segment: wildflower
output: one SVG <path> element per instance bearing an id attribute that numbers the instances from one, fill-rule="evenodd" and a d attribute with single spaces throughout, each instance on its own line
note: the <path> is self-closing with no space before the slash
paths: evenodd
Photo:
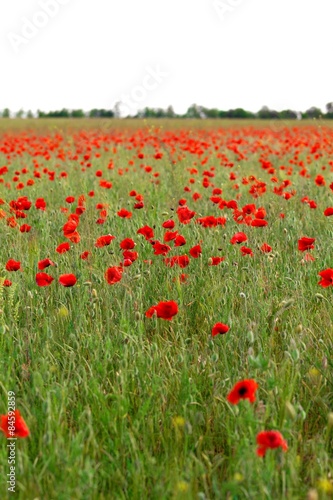
<path id="1" fill-rule="evenodd" d="M 212 329 L 212 335 L 213 337 L 219 334 L 224 334 L 228 332 L 229 331 L 229 327 L 226 325 L 222 323 L 216 323 Z"/>
<path id="2" fill-rule="evenodd" d="M 227 399 L 230 403 L 234 404 L 238 404 L 241 399 L 248 399 L 252 404 L 256 399 L 255 395 L 258 385 L 253 379 L 247 379 L 236 383 L 232 390 L 228 393 Z"/>
<path id="3" fill-rule="evenodd" d="M 287 443 L 284 439 L 280 432 L 276 431 L 263 431 L 258 433 L 256 440 L 257 444 L 258 444 L 257 453 L 258 456 L 263 457 L 265 456 L 267 449 L 273 449 L 281 447 L 283 451 L 287 451 L 288 447 Z"/>
<path id="4" fill-rule="evenodd" d="M 4 433 L 7 438 L 18 438 L 16 437 L 24 438 L 29 436 L 30 432 L 28 428 L 26 423 L 21 415 L 19 410 L 15 410 L 14 412 L 10 412 L 6 415 L 1 415 L 1 419 L 0 430 Z"/>
<path id="5" fill-rule="evenodd" d="M 149 308 L 146 313 L 146 317 L 150 318 L 156 313 L 157 317 L 160 318 L 170 321 L 178 312 L 178 306 L 176 302 L 175 301 L 171 301 L 163 302 L 163 301 L 158 304 Z"/>

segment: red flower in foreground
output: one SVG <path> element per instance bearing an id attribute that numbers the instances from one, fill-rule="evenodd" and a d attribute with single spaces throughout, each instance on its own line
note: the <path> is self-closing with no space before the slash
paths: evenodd
<path id="1" fill-rule="evenodd" d="M 255 219 L 253 220 L 252 220 L 250 225 L 253 227 L 263 227 L 268 225 L 268 222 L 266 220 L 260 219 Z"/>
<path id="2" fill-rule="evenodd" d="M 108 284 L 112 285 L 120 281 L 122 277 L 122 275 L 123 269 L 120 267 L 115 267 L 117 266 L 108 268 L 106 272 L 105 273 L 105 278 L 108 283 Z"/>
<path id="3" fill-rule="evenodd" d="M 267 449 L 273 449 L 281 447 L 283 451 L 287 451 L 288 447 L 287 443 L 284 439 L 280 432 L 276 431 L 263 431 L 258 433 L 256 440 L 257 444 L 258 444 L 257 453 L 258 456 L 263 457 L 265 456 Z"/>
<path id="4" fill-rule="evenodd" d="M 66 253 L 66 252 L 70 250 L 70 244 L 67 242 L 59 244 L 57 248 L 56 247 L 56 252 L 60 254 Z"/>
<path id="5" fill-rule="evenodd" d="M 235 384 L 235 385 L 228 395 L 227 398 L 228 401 L 233 404 L 238 404 L 241 399 L 248 399 L 252 404 L 256 399 L 255 395 L 258 385 L 253 379 L 248 379 L 239 382 Z"/>
<path id="6" fill-rule="evenodd" d="M 97 248 L 102 248 L 102 247 L 110 245 L 111 241 L 116 238 L 113 236 L 109 234 L 110 235 L 104 235 L 98 238 L 97 239 L 94 246 Z"/>
<path id="7" fill-rule="evenodd" d="M 130 238 L 125 238 L 120 244 L 120 248 L 124 250 L 130 250 L 134 248 L 135 246 L 135 242 Z"/>
<path id="8" fill-rule="evenodd" d="M 54 279 L 53 277 L 47 274 L 42 272 L 43 273 L 37 273 L 36 276 L 36 284 L 41 287 L 43 287 L 51 285 L 51 284 Z"/>
<path id="9" fill-rule="evenodd" d="M 233 244 L 239 244 L 244 242 L 247 241 L 247 236 L 242 232 L 238 232 L 240 233 L 237 233 L 231 238 L 230 243 Z"/>
<path id="10" fill-rule="evenodd" d="M 145 226 L 141 228 L 137 231 L 137 234 L 140 234 L 144 236 L 146 240 L 149 240 L 153 238 L 154 236 L 154 232 L 152 228 L 148 226 Z"/>
<path id="11" fill-rule="evenodd" d="M 46 207 L 46 203 L 44 199 L 42 198 L 38 198 L 35 203 L 35 208 L 40 210 L 45 211 Z"/>
<path id="12" fill-rule="evenodd" d="M 270 253 L 272 251 L 272 247 L 266 243 L 263 243 L 261 247 L 260 248 L 263 253 Z"/>
<path id="13" fill-rule="evenodd" d="M 253 254 L 252 249 L 248 248 L 249 247 L 242 246 L 240 249 L 241 252 L 243 256 L 248 255 L 253 256 Z"/>
<path id="14" fill-rule="evenodd" d="M 228 332 L 229 328 L 228 326 L 222 323 L 216 323 L 212 329 L 212 335 L 213 337 L 219 334 L 224 334 Z"/>
<path id="15" fill-rule="evenodd" d="M 17 271 L 21 268 L 21 264 L 20 261 L 16 261 L 10 258 L 6 264 L 6 270 L 9 271 Z"/>
<path id="16" fill-rule="evenodd" d="M 64 274 L 59 277 L 59 283 L 65 287 L 71 287 L 75 285 L 77 281 L 77 279 L 75 275 L 73 274 Z"/>
<path id="17" fill-rule="evenodd" d="M 210 257 L 208 263 L 209 266 L 216 266 L 220 264 L 221 262 L 225 260 L 225 257 Z"/>
<path id="18" fill-rule="evenodd" d="M 31 226 L 27 224 L 22 224 L 24 225 L 20 226 L 20 232 L 22 233 L 26 233 L 30 232 L 31 228 Z"/>
<path id="19" fill-rule="evenodd" d="M 12 286 L 12 282 L 10 280 L 6 279 L 5 279 L 3 283 L 3 284 L 4 287 L 8 287 Z"/>
<path id="20" fill-rule="evenodd" d="M 1 423 L 0 428 L 7 438 L 13 438 L 17 437 L 24 438 L 29 436 L 30 432 L 23 418 L 20 414 L 20 410 L 15 410 L 14 412 L 10 412 L 6 415 L 1 415 Z"/>
<path id="21" fill-rule="evenodd" d="M 333 269 L 329 268 L 327 269 L 322 271 L 318 273 L 321 277 L 322 279 L 318 284 L 323 287 L 327 287 L 333 285 Z"/>
<path id="22" fill-rule="evenodd" d="M 156 313 L 157 317 L 160 318 L 170 321 L 174 315 L 175 316 L 178 312 L 178 306 L 176 302 L 172 301 L 167 301 L 169 302 L 160 302 L 156 305 L 149 308 L 146 313 L 146 317 L 150 318 Z"/>
<path id="23" fill-rule="evenodd" d="M 192 258 L 199 258 L 202 252 L 202 249 L 200 244 L 193 246 L 189 251 L 190 254 Z"/>
<path id="24" fill-rule="evenodd" d="M 314 248 L 314 246 L 315 238 L 302 237 L 302 238 L 298 240 L 298 248 L 300 251 L 304 251 L 309 250 Z"/>
<path id="25" fill-rule="evenodd" d="M 122 209 L 117 212 L 117 215 L 122 218 L 131 218 L 132 216 L 132 212 L 125 210 L 127 209 Z"/>
<path id="26" fill-rule="evenodd" d="M 324 214 L 325 216 L 329 216 L 333 215 L 333 207 L 327 207 L 329 208 L 325 209 Z"/>
<path id="27" fill-rule="evenodd" d="M 48 259 L 44 259 L 38 262 L 38 269 L 40 270 L 44 270 L 46 268 L 50 266 L 54 266 L 55 264 L 51 260 L 47 258 Z"/>

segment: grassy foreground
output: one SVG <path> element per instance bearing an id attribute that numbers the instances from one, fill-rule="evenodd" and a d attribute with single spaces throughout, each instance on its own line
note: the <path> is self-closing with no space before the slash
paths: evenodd
<path id="1" fill-rule="evenodd" d="M 333 135 L 332 128 L 307 126 L 298 128 L 253 127 L 203 130 L 140 128 L 109 129 L 83 128 L 70 132 L 58 129 L 3 132 L 0 138 L 0 168 L 7 166 L 0 189 L 1 284 L 7 278 L 13 285 L 0 287 L 0 414 L 8 414 L 7 391 L 15 392 L 16 404 L 30 430 L 30 436 L 16 441 L 16 496 L 21 499 L 211 499 L 332 498 L 333 408 L 333 322 L 332 287 L 321 288 L 319 272 L 332 267 L 333 218 L 322 214 L 333 203 Z M 288 444 L 288 450 L 268 449 L 265 458 L 256 455 L 256 435 L 263 430 L 278 430 Z M 125 263 L 120 243 L 126 238 L 134 239 L 137 259 L 122 268 L 121 281 L 110 285 L 105 278 L 106 269 Z M 259 384 L 254 404 L 245 399 L 234 405 L 226 398 L 236 382 L 252 378 Z M 0 498 L 11 498 L 6 482 L 9 471 L 7 440 L 2 433 L 0 451 Z M 176 301 L 179 311 L 171 321 L 145 315 L 148 309 L 162 301 Z M 154 255 L 154 246 L 136 231 L 146 225 L 154 229 L 154 239 L 171 247 L 167 255 Z M 36 284 L 37 263 L 47 257 L 55 264 L 42 271 L 55 278 L 49 287 L 41 287 Z M 79 243 L 66 238 L 62 230 L 71 213 L 79 213 Z M 267 227 L 250 226 L 245 205 L 264 209 Z M 185 224 L 180 221 L 177 212 L 180 201 L 196 214 Z M 10 202 L 24 196 L 33 203 L 22 219 L 19 208 Z M 164 241 L 166 231 L 176 231 L 186 239 L 184 246 L 174 246 L 174 240 Z M 188 255 L 188 267 L 166 265 L 165 258 Z M 62 287 L 57 278 L 70 272 L 78 278 L 74 287 Z M 315 238 L 314 248 L 304 253 L 297 248 L 301 237 Z M 97 237 L 110 234 L 116 237 L 108 246 L 95 247 Z M 228 333 L 212 336 L 212 328 L 218 321 L 229 326 Z M 236 232 L 244 232 L 248 240 L 240 245 L 229 243 Z M 224 217 L 226 223 L 200 222 L 196 220 L 207 216 Z M 10 258 L 21 263 L 18 271 L 7 271 L 6 264 Z M 70 242 L 70 250 L 62 255 L 55 250 L 61 242 Z M 194 259 L 188 251 L 199 244 L 203 254 Z M 140 200 L 128 193 L 142 194 L 143 208 L 133 208 Z M 46 201 L 45 211 L 35 207 L 38 197 Z M 176 222 L 173 230 L 161 227 L 167 219 Z M 133 213 L 128 219 L 116 214 L 123 208 Z M 212 265 L 212 257 L 225 257 L 218 266 Z M 253 254 L 242 255 L 241 246 L 252 249 Z M 29 233 L 18 230 L 24 223 L 31 226 Z M 264 242 L 273 249 L 268 253 L 260 250 Z M 87 260 L 80 258 L 84 251 L 91 252 Z M 72 204 L 65 201 L 68 196 L 76 198 Z"/>

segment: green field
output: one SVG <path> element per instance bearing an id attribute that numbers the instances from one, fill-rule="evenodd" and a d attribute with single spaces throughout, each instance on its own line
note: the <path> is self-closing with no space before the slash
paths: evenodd
<path id="1" fill-rule="evenodd" d="M 0 414 L 8 414 L 8 391 L 15 393 L 16 404 L 30 431 L 30 436 L 16 440 L 15 470 L 17 499 L 110 499 L 300 499 L 333 498 L 333 404 L 333 319 L 332 286 L 321 287 L 319 272 L 332 268 L 333 217 L 323 215 L 333 204 L 333 130 L 330 122 L 281 123 L 245 122 L 86 120 L 0 120 L 0 170 L 6 165 L 0 185 L 1 284 L 0 289 Z M 267 430 L 280 431 L 289 449 L 268 449 L 264 458 L 257 455 L 257 433 Z M 121 268 L 121 280 L 113 285 L 106 281 L 104 272 L 125 262 L 120 243 L 127 238 L 134 239 L 137 258 Z M 254 403 L 245 399 L 234 405 L 226 399 L 235 383 L 252 378 L 259 385 Z M 0 498 L 12 498 L 6 484 L 9 467 L 6 435 L 0 434 Z M 179 312 L 169 321 L 145 313 L 161 301 L 176 301 Z M 166 255 L 154 255 L 155 245 L 136 232 L 145 225 L 153 229 L 155 240 L 171 247 Z M 47 287 L 37 286 L 38 261 L 49 258 L 54 264 L 43 270 L 55 280 Z M 73 213 L 77 213 L 80 242 L 72 242 L 62 230 Z M 178 217 L 181 200 L 195 215 L 184 224 Z M 302 253 L 297 244 L 302 237 L 315 238 L 314 248 Z M 175 246 L 175 239 L 165 240 L 166 231 L 176 231 L 185 238 L 185 245 Z M 78 280 L 73 287 L 60 286 L 60 275 L 74 274 Z M 188 255 L 189 265 L 183 268 L 164 259 Z M 108 246 L 95 247 L 97 237 L 110 234 L 115 237 Z M 229 326 L 228 333 L 212 336 L 212 327 L 219 322 Z M 230 244 L 231 237 L 243 231 L 248 240 L 241 244 Z M 131 190 L 142 196 L 144 207 L 135 210 Z M 19 271 L 8 271 L 5 266 L 10 258 L 21 263 Z M 70 242 L 70 250 L 62 255 L 55 250 L 61 242 Z M 18 197 L 26 197 L 32 203 L 29 210 L 19 207 Z M 190 248 L 200 244 L 203 251 L 198 258 L 191 257 Z M 246 216 L 269 223 L 263 227 L 252 226 Z M 36 209 L 36 199 L 44 198 L 46 210 Z M 128 219 L 116 215 L 123 208 L 133 213 Z M 167 219 L 176 222 L 173 230 L 161 227 Z M 218 266 L 212 265 L 212 257 L 225 257 Z M 241 246 L 252 249 L 253 255 L 242 255 Z M 31 226 L 29 233 L 18 230 L 24 223 Z M 267 253 L 260 249 L 265 242 L 273 249 Z M 87 261 L 80 258 L 84 251 L 90 252 Z M 264 218 L 253 215 L 262 207 Z M 75 197 L 74 203 L 65 202 L 68 196 Z M 242 207 L 255 204 L 248 212 Z M 7 278 L 13 285 L 2 286 Z M 112 183 L 111 189 L 100 183 Z"/>

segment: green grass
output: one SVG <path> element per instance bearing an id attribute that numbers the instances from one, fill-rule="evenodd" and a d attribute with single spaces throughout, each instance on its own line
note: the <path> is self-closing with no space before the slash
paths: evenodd
<path id="1" fill-rule="evenodd" d="M 76 161 L 66 161 L 60 168 L 69 172 L 68 178 L 49 182 L 46 177 L 23 191 L 7 190 L 0 184 L 0 196 L 7 202 L 25 194 L 32 200 L 44 195 L 48 205 L 46 213 L 31 208 L 25 221 L 34 227 L 28 235 L 6 226 L 4 218 L 0 220 L 2 276 L 13 280 L 12 288 L 0 287 L 0 414 L 7 414 L 7 391 L 15 391 L 17 404 L 32 434 L 26 439 L 16 440 L 16 496 L 21 499 L 248 499 L 302 498 L 323 479 L 331 479 L 333 444 L 329 416 L 333 409 L 333 382 L 332 373 L 333 323 L 332 289 L 318 287 L 318 272 L 332 266 L 332 221 L 321 214 L 332 202 L 332 193 L 295 174 L 291 178 L 298 195 L 287 201 L 268 192 L 256 201 L 248 194 L 248 186 L 240 185 L 240 207 L 250 202 L 266 208 L 269 225 L 263 229 L 235 224 L 229 211 L 218 211 L 199 182 L 195 186 L 204 196 L 195 204 L 184 190 L 194 160 L 189 154 L 174 167 L 166 156 L 158 162 L 151 158 L 144 160 L 160 172 L 160 185 L 151 184 L 140 169 L 118 177 L 117 168 L 126 168 L 134 153 L 119 145 L 114 170 L 106 171 L 109 153 L 93 159 L 93 167 L 81 174 Z M 187 246 L 175 249 L 172 254 L 183 254 L 203 239 L 203 255 L 184 270 L 164 266 L 162 256 L 153 256 L 151 245 L 135 232 L 143 225 L 155 225 L 155 239 L 163 240 L 162 222 L 173 216 L 178 230 L 187 240 Z M 61 231 L 67 217 L 59 211 L 67 196 L 85 194 L 95 188 L 96 197 L 87 199 L 87 209 L 80 221 L 81 242 L 64 255 L 55 254 L 56 245 L 65 240 Z M 103 278 L 106 269 L 121 262 L 120 240 L 130 236 L 136 241 L 140 259 L 124 270 L 122 282 L 110 287 Z M 205 228 L 193 223 L 181 226 L 174 215 L 182 196 L 199 216 L 215 214 L 229 217 L 225 227 Z M 56 281 L 48 288 L 37 288 L 35 281 L 38 260 L 49 257 L 58 265 L 47 270 L 55 278 L 66 272 L 77 274 L 78 282 L 74 288 L 62 288 Z M 256 457 L 256 435 L 260 430 L 278 429 L 289 444 L 287 453 L 269 449 L 265 458 Z M 225 399 L 235 382 L 252 377 L 259 385 L 255 404 L 243 400 L 235 407 Z M 170 322 L 145 316 L 146 309 L 162 300 L 176 300 L 180 313 Z M 121 206 L 131 209 L 134 199 L 127 197 L 131 188 L 145 195 L 145 209 L 133 211 L 133 219 L 123 220 L 115 215 Z M 301 236 L 316 237 L 315 261 L 303 264 L 296 243 Z M 6 476 L 8 472 L 6 439 L 2 435 L 0 451 L 0 498 L 7 498 Z M 264 176 L 256 154 L 233 169 L 240 176 Z M 229 179 L 230 169 L 217 168 L 214 184 L 223 187 L 223 198 L 231 200 L 236 194 Z M 244 231 L 255 257 L 242 257 L 238 247 L 228 243 L 236 231 Z M 111 190 L 100 189 L 94 174 L 100 167 L 115 185 Z M 108 222 L 97 226 L 97 202 L 110 204 Z M 109 247 L 97 249 L 93 246 L 97 236 L 110 233 L 117 237 Z M 229 333 L 213 338 L 210 329 L 217 321 L 229 324 Z M 32 159 L 28 154 L 13 161 L 9 174 L 25 165 L 32 168 Z M 9 273 L 4 268 L 9 257 L 21 261 L 23 272 Z M 318 209 L 314 211 L 299 201 L 304 194 L 317 201 Z M 227 258 L 219 267 L 208 266 L 209 257 L 221 255 Z M 273 257 L 257 249 L 265 241 L 273 247 Z M 88 264 L 78 257 L 86 248 L 94 253 Z M 173 280 L 183 271 L 190 276 L 185 285 Z M 329 160 L 325 156 L 311 167 L 315 173 Z M 331 493 L 323 486 L 317 490 L 321 498 L 330 498 Z M 217 164 L 214 155 L 200 171 Z M 59 161 L 54 156 L 46 165 L 52 170 Z M 330 184 L 333 174 L 327 170 L 324 175 Z M 289 158 L 276 159 L 278 166 Z M 152 258 L 152 266 L 142 262 Z M 0 166 L 7 162 L 0 156 Z"/>

